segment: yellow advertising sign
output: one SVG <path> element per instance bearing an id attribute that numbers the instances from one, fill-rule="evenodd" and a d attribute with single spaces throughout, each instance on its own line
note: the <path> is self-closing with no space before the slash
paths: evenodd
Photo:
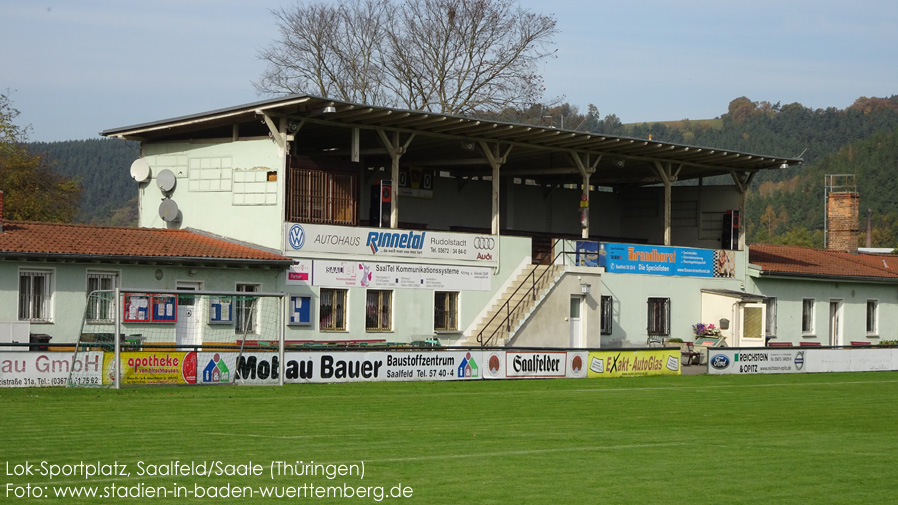
<path id="1" fill-rule="evenodd" d="M 680 375 L 680 349 L 660 349 L 658 350 L 631 350 L 599 351 L 589 352 L 587 378 L 614 377 L 626 377 L 656 375 Z"/>
<path id="2" fill-rule="evenodd" d="M 121 383 L 134 385 L 155 384 L 196 384 L 196 352 L 166 352 L 122 352 L 120 365 L 122 370 Z M 112 384 L 114 380 L 114 353 L 104 353 L 104 363 L 103 384 Z"/>

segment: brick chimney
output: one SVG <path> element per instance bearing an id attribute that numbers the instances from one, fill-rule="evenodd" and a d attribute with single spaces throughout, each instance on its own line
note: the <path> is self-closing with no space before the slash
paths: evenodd
<path id="1" fill-rule="evenodd" d="M 859 195 L 855 192 L 834 192 L 828 194 L 827 205 L 827 250 L 857 253 L 858 249 L 859 229 Z"/>

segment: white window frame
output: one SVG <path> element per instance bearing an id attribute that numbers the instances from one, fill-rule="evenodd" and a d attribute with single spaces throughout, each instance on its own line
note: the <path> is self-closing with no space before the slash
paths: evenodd
<path id="1" fill-rule="evenodd" d="M 114 323 L 115 317 L 114 310 L 115 304 L 112 298 L 115 294 L 102 300 L 95 298 L 92 300 L 89 295 L 94 291 L 105 291 L 114 290 L 119 287 L 119 273 L 115 271 L 88 270 L 86 274 L 86 295 L 88 298 L 88 304 L 86 308 L 86 317 L 88 322 L 94 324 L 109 324 Z M 91 285 L 93 279 L 97 280 L 97 286 L 93 287 Z M 107 286 L 103 286 L 104 281 L 110 281 Z M 106 317 L 96 317 L 105 314 Z"/>
<path id="2" fill-rule="evenodd" d="M 458 305 L 459 293 L 456 291 L 434 291 L 434 332 L 458 332 Z M 438 310 L 442 310 L 445 325 L 439 325 Z M 443 300 L 438 300 L 441 296 Z"/>
<path id="3" fill-rule="evenodd" d="M 54 270 L 32 269 L 20 269 L 18 277 L 18 300 L 17 313 L 19 321 L 29 321 L 33 323 L 53 323 L 54 294 L 55 290 L 54 279 Z M 41 279 L 44 292 L 40 295 L 35 294 L 35 279 Z M 22 292 L 22 284 L 25 277 L 30 279 L 28 289 L 30 291 L 27 295 Z M 39 308 L 35 308 L 35 296 L 42 296 L 39 302 Z M 37 317 L 31 317 L 35 315 L 37 309 Z"/>
<path id="4" fill-rule="evenodd" d="M 867 336 L 877 336 L 879 333 L 879 301 L 876 299 L 868 299 L 866 303 L 866 317 L 865 328 Z M 872 307 L 872 315 L 871 312 L 871 305 Z"/>
<path id="5" fill-rule="evenodd" d="M 259 308 L 260 298 L 256 298 L 255 302 L 251 306 L 247 306 L 246 301 L 237 296 L 234 302 L 234 308 L 235 334 L 251 334 L 256 335 L 260 334 Z M 235 287 L 235 291 L 249 293 L 261 292 L 261 284 L 255 283 L 237 283 Z M 244 329 L 244 319 L 249 316 L 249 324 Z"/>
<path id="6" fill-rule="evenodd" d="M 801 315 L 801 331 L 802 335 L 815 335 L 815 321 L 816 299 L 812 298 L 802 298 Z"/>

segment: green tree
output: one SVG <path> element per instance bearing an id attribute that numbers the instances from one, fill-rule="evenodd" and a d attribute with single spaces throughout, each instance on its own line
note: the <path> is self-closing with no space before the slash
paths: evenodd
<path id="1" fill-rule="evenodd" d="M 77 213 L 80 200 L 81 187 L 77 180 L 69 179 L 54 172 L 54 162 L 47 156 L 30 152 L 25 145 L 28 129 L 16 125 L 15 120 L 20 112 L 13 107 L 8 95 L 0 93 L 0 189 L 4 194 L 3 219 L 63 222 L 71 222 Z"/>

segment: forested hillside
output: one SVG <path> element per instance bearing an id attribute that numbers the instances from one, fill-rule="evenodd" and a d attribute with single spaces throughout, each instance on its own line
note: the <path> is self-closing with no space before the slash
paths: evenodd
<path id="1" fill-rule="evenodd" d="M 584 115 L 569 103 L 553 107 L 535 106 L 525 110 L 509 110 L 484 116 L 493 119 L 643 138 L 784 157 L 802 157 L 806 161 L 801 167 L 763 172 L 756 178 L 748 197 L 745 221 L 750 241 L 821 246 L 824 226 L 824 177 L 828 174 L 855 174 L 861 201 L 861 219 L 865 221 L 866 209 L 873 209 L 874 222 L 873 245 L 877 247 L 898 247 L 898 183 L 894 176 L 898 162 L 898 95 L 887 98 L 860 98 L 847 108 L 811 109 L 796 103 L 786 105 L 756 102 L 744 97 L 734 99 L 720 117 L 712 120 L 689 120 L 661 123 L 626 125 L 613 113 L 601 118 L 596 107 L 590 106 Z M 129 166 L 139 155 L 139 143 L 112 139 L 30 144 L 31 148 L 56 158 L 61 175 L 79 178 L 84 189 L 79 222 L 127 226 L 136 224 L 137 186 L 129 176 Z"/>
<path id="2" fill-rule="evenodd" d="M 57 162 L 56 171 L 63 176 L 77 179 L 83 187 L 80 210 L 76 222 L 118 226 L 137 226 L 137 185 L 131 177 L 129 171 L 131 164 L 139 155 L 139 142 L 114 139 L 92 139 L 86 140 L 51 142 L 34 142 L 29 144 L 29 149 L 36 153 L 46 153 Z"/>
<path id="3" fill-rule="evenodd" d="M 530 111 L 522 117 L 557 126 L 561 117 L 565 126 L 590 131 L 784 157 L 801 157 L 806 161 L 799 167 L 761 172 L 755 179 L 747 199 L 746 217 L 743 221 L 747 227 L 749 243 L 768 242 L 823 247 L 825 174 L 855 174 L 860 197 L 862 241 L 867 209 L 872 209 L 874 218 L 873 247 L 898 247 L 898 198 L 894 197 L 897 184 L 894 175 L 898 158 L 898 95 L 887 98 L 859 98 L 848 108 L 811 109 L 797 103 L 785 105 L 754 101 L 741 96 L 730 102 L 727 112 L 713 120 L 689 120 L 623 125 L 613 113 L 600 119 L 598 110 L 591 106 L 585 115 L 567 104 Z M 506 113 L 502 117 L 515 120 L 514 114 Z"/>

